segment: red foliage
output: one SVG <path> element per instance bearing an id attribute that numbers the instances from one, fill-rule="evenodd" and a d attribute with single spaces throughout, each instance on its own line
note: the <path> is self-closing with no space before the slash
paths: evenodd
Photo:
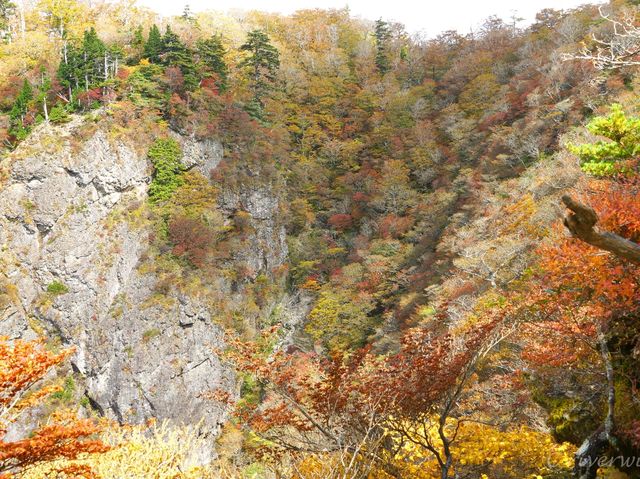
<path id="1" fill-rule="evenodd" d="M 466 281 L 456 288 L 451 291 L 448 297 L 449 301 L 452 301 L 466 295 L 475 294 L 478 290 L 478 285 L 471 281 Z"/>
<path id="2" fill-rule="evenodd" d="M 216 76 L 208 76 L 210 77 L 203 78 L 200 84 L 201 88 L 205 89 L 209 91 L 215 95 L 219 95 L 219 88 L 217 84 L 218 80 Z"/>
<path id="3" fill-rule="evenodd" d="M 171 92 L 183 92 L 184 88 L 184 77 L 180 69 L 174 66 L 166 68 L 165 73 L 165 78 L 168 86 Z"/>
<path id="4" fill-rule="evenodd" d="M 633 420 L 627 427 L 620 431 L 620 435 L 625 439 L 631 443 L 635 448 L 640 448 L 640 420 Z"/>
<path id="5" fill-rule="evenodd" d="M 120 67 L 116 76 L 117 76 L 117 78 L 121 80 L 125 80 L 130 76 L 131 72 L 129 68 L 124 67 Z"/>
<path id="6" fill-rule="evenodd" d="M 355 202 L 360 203 L 364 203 L 369 201 L 369 196 L 362 192 L 358 191 L 353 194 L 352 199 Z"/>
<path id="7" fill-rule="evenodd" d="M 89 108 L 93 103 L 102 100 L 102 90 L 98 87 L 79 93 L 77 98 L 80 104 L 84 106 L 85 108 Z"/>
<path id="8" fill-rule="evenodd" d="M 385 216 L 379 223 L 378 227 L 381 238 L 399 238 L 408 232 L 411 228 L 415 220 L 408 216 L 400 217 L 392 214 Z"/>
<path id="9" fill-rule="evenodd" d="M 587 244 L 577 239 L 564 237 L 557 238 L 556 243 L 539 248 L 540 262 L 537 275 L 527 285 L 526 297 L 518 300 L 528 316 L 540 319 L 526 323 L 530 346 L 524 354 L 527 361 L 555 366 L 565 366 L 583 361 L 591 355 L 593 350 L 585 345 L 590 341 L 595 343 L 598 326 L 606 331 L 611 321 L 619 317 L 640 314 L 640 271 L 637 266 Z M 585 203 L 593 205 L 600 219 L 600 227 L 637 242 L 640 237 L 640 195 L 638 178 L 614 180 L 602 180 L 591 183 Z"/>
<path id="10" fill-rule="evenodd" d="M 179 216 L 169 221 L 169 239 L 174 246 L 172 251 L 174 255 L 187 259 L 190 263 L 199 268 L 205 265 L 212 243 L 212 233 L 208 227 L 199 220 L 183 216 Z"/>
<path id="11" fill-rule="evenodd" d="M 435 336 L 423 329 L 410 330 L 403 337 L 400 351 L 386 357 L 376 355 L 367 347 L 353 353 L 326 359 L 313 354 L 295 352 L 289 355 L 284 349 L 266 356 L 261 349 L 268 345 L 275 330 L 263 333 L 262 339 L 247 342 L 231 338 L 228 354 L 239 371 L 250 374 L 266 387 L 266 399 L 260 404 L 244 405 L 236 411 L 239 417 L 256 432 L 274 442 L 280 451 L 297 446 L 290 442 L 292 434 L 303 434 L 313 431 L 319 432 L 325 448 L 340 447 L 340 442 L 354 438 L 344 438 L 344 434 L 357 434 L 371 419 L 370 414 L 374 413 L 383 421 L 390 417 L 399 420 L 427 417 L 438 402 L 457 385 L 481 346 L 496 327 L 497 318 L 492 318 L 465 334 L 464 338 L 447 335 Z"/>
<path id="12" fill-rule="evenodd" d="M 330 216 L 328 220 L 329 225 L 333 227 L 336 230 L 340 231 L 344 231 L 350 229 L 353 225 L 353 217 L 349 214 L 335 214 Z"/>

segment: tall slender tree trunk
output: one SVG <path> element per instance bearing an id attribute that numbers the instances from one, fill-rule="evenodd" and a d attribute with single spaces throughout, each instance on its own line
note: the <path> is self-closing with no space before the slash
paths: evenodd
<path id="1" fill-rule="evenodd" d="M 614 372 L 610 354 L 605 335 L 599 322 L 597 322 L 597 329 L 598 341 L 607 379 L 607 412 L 604 423 L 601 427 L 586 439 L 575 454 L 574 471 L 574 476 L 578 479 L 597 479 L 598 463 L 606 448 L 612 444 L 614 439 L 612 435 L 615 424 L 614 411 L 615 413 L 615 387 Z"/>
<path id="2" fill-rule="evenodd" d="M 19 19 L 20 27 L 21 39 L 25 38 L 26 27 L 25 16 L 25 10 L 24 1 L 26 0 L 22 0 L 20 1 L 19 14 Z"/>

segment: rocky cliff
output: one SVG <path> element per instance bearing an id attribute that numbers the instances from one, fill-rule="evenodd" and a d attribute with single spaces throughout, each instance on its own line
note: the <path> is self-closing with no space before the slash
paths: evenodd
<path id="1" fill-rule="evenodd" d="M 107 128 L 96 127 L 88 138 L 78 144 L 77 133 L 84 130 L 83 121 L 79 118 L 64 126 L 42 126 L 1 164 L 6 174 L 0 192 L 0 331 L 12 337 L 27 337 L 42 333 L 61 344 L 76 346 L 72 365 L 91 407 L 122 422 L 139 422 L 151 417 L 171 419 L 183 423 L 203 422 L 205 431 L 215 433 L 226 418 L 222 407 L 205 398 L 207 392 L 220 388 L 233 393 L 237 390 L 234 374 L 212 352 L 224 344 L 223 332 L 216 319 L 216 311 L 205 291 L 186 293 L 172 286 L 158 297 L 158 276 L 140 267 L 149 245 L 150 227 L 145 222 L 132 220 L 146 202 L 146 194 L 152 171 L 151 164 L 124 139 L 112 140 Z M 234 262 L 244 262 L 251 271 L 269 271 L 283 264 L 287 256 L 285 233 L 277 218 L 279 199 L 265 186 L 232 193 L 221 191 L 220 215 L 227 219 L 231 211 L 241 208 L 249 214 L 252 228 L 244 249 L 232 252 Z M 214 140 L 198 141 L 180 137 L 186 167 L 201 171 L 207 178 L 223 157 L 222 143 Z M 223 278 L 217 282 L 218 294 L 233 296 L 235 288 Z M 270 313 L 277 307 L 273 301 L 263 308 Z M 291 299 L 281 298 L 276 301 L 291 304 Z"/>

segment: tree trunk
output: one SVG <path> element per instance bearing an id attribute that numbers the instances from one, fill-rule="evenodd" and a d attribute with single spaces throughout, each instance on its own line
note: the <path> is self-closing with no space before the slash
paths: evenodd
<path id="1" fill-rule="evenodd" d="M 635 263 L 640 263 L 640 245 L 613 233 L 597 231 L 594 227 L 598 221 L 598 217 L 593 209 L 585 205 L 579 203 L 570 197 L 566 195 L 562 197 L 562 201 L 571 212 L 565 219 L 564 223 L 573 236 L 587 243 L 600 249 L 608 251 L 619 257 Z"/>
<path id="2" fill-rule="evenodd" d="M 574 471 L 574 476 L 578 479 L 596 479 L 597 475 L 599 461 L 607 447 L 613 443 L 612 434 L 614 427 L 615 393 L 614 372 L 609 351 L 604 333 L 600 324 L 598 322 L 597 327 L 598 340 L 603 361 L 607 380 L 607 414 L 605 418 L 604 425 L 585 440 L 575 454 Z"/>
<path id="3" fill-rule="evenodd" d="M 598 467 L 598 463 L 603 451 L 609 444 L 603 429 L 599 429 L 585 440 L 575 454 L 574 477 L 577 479 L 596 479 Z"/>
<path id="4" fill-rule="evenodd" d="M 20 29 L 21 35 L 21 39 L 25 38 L 26 25 L 25 18 L 25 11 L 24 0 L 21 0 L 20 4 L 19 13 Z"/>

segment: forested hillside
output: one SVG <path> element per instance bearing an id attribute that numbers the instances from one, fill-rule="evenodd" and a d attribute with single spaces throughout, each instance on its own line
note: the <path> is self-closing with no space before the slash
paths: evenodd
<path id="1" fill-rule="evenodd" d="M 640 78 L 640 8 L 631 0 L 568 10 L 543 9 L 529 27 L 491 16 L 474 33 L 447 32 L 430 39 L 408 34 L 400 24 L 355 18 L 346 10 L 306 10 L 287 16 L 257 12 L 190 12 L 169 19 L 129 2 L 43 0 L 0 4 L 0 479 L 78 478 L 418 478 L 640 478 Z"/>

